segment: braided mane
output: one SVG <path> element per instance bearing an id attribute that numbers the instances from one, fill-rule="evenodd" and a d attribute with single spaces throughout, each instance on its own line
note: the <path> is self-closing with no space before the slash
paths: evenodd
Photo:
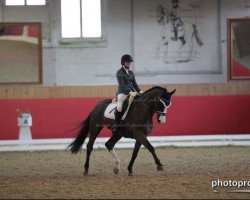
<path id="1" fill-rule="evenodd" d="M 145 91 L 144 93 L 146 93 L 154 89 L 155 89 L 159 88 L 157 89 L 167 90 L 164 88 L 159 86 L 155 86 Z"/>
<path id="2" fill-rule="evenodd" d="M 139 98 L 144 97 L 147 93 L 155 89 L 159 89 L 164 91 L 168 91 L 164 88 L 159 86 L 155 86 L 147 90 L 142 94 L 137 97 Z"/>

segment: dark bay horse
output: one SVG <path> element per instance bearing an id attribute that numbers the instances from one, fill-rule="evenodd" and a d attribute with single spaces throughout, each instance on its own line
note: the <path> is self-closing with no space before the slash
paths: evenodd
<path id="1" fill-rule="evenodd" d="M 115 160 L 115 166 L 113 170 L 117 174 L 119 173 L 120 165 L 120 161 L 115 152 L 114 149 L 115 144 L 123 137 L 131 138 L 136 140 L 131 160 L 127 168 L 130 176 L 133 172 L 132 167 L 141 146 L 144 145 L 151 153 L 157 166 L 157 170 L 164 170 L 163 166 L 156 154 L 154 148 L 147 139 L 147 135 L 152 131 L 153 125 L 152 119 L 155 112 L 157 115 L 157 119 L 158 123 L 165 123 L 167 110 L 171 103 L 171 97 L 175 91 L 169 92 L 164 88 L 156 86 L 135 97 L 135 98 L 130 107 L 130 109 L 126 117 L 120 126 L 118 133 L 113 134 L 109 140 L 104 144 L 110 153 Z M 81 148 L 89 133 L 89 140 L 87 144 L 87 153 L 86 160 L 84 166 L 84 175 L 87 175 L 89 170 L 89 162 L 94 143 L 97 137 L 104 126 L 107 126 L 110 130 L 114 124 L 114 120 L 109 119 L 104 117 L 104 112 L 107 107 L 111 102 L 111 100 L 107 99 L 98 103 L 92 111 L 81 125 L 78 135 L 76 137 L 69 146 L 71 153 L 76 154 Z"/>

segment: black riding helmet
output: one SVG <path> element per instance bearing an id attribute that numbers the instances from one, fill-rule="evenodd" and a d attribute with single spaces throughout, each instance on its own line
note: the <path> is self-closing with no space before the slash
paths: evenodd
<path id="1" fill-rule="evenodd" d="M 133 62 L 133 60 L 131 56 L 127 54 L 126 54 L 122 56 L 121 59 L 121 65 L 124 65 L 125 63 L 125 61 L 132 62 Z"/>

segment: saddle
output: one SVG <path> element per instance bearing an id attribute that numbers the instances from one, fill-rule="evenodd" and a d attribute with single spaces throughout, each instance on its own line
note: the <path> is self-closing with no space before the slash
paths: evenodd
<path id="1" fill-rule="evenodd" d="M 114 121 L 115 117 L 115 110 L 117 106 L 117 102 L 115 97 L 112 101 L 113 102 L 109 104 L 105 110 L 104 115 L 105 117 L 109 119 L 113 119 Z M 126 117 L 130 107 L 134 99 L 134 97 L 130 95 L 125 99 L 124 103 L 123 101 L 122 114 L 122 118 L 120 119 L 124 120 Z"/>

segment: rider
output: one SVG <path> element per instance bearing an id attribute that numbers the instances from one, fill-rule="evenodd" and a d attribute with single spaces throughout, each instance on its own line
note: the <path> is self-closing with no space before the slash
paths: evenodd
<path id="1" fill-rule="evenodd" d="M 124 101 L 129 94 L 132 96 L 136 96 L 138 92 L 139 94 L 143 93 L 142 89 L 141 91 L 140 89 L 136 82 L 134 74 L 130 69 L 131 63 L 133 60 L 131 56 L 127 54 L 126 54 L 121 57 L 121 63 L 122 67 L 117 71 L 116 76 L 118 82 L 117 101 L 117 107 L 115 111 L 115 125 L 114 125 L 112 130 L 113 132 L 114 133 L 118 131 L 118 127 L 121 122 L 122 115 L 121 110 L 122 112 L 122 106 Z"/>
<path id="2" fill-rule="evenodd" d="M 181 13 L 180 9 L 181 11 L 179 4 L 179 0 L 172 0 L 172 7 L 170 15 L 174 31 L 174 40 L 176 41 L 178 38 L 178 27 L 183 26 L 183 23 L 181 19 Z M 183 44 L 185 44 L 185 40 L 183 36 L 179 37 L 179 38 Z"/>

